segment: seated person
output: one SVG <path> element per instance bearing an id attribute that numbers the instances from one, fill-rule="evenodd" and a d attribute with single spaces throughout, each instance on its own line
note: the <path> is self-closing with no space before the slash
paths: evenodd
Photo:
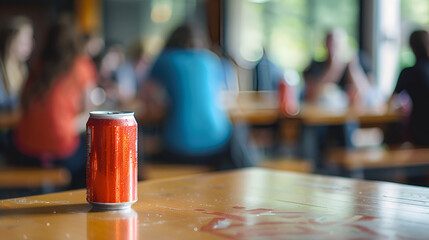
<path id="1" fill-rule="evenodd" d="M 411 113 L 408 125 L 409 136 L 412 143 L 418 146 L 429 146 L 429 110 L 427 106 L 429 102 L 429 35 L 427 31 L 421 30 L 412 33 L 410 37 L 409 43 L 416 59 L 414 66 L 403 69 L 400 74 L 392 96 L 393 98 L 404 90 L 410 96 L 412 103 Z"/>
<path id="2" fill-rule="evenodd" d="M 175 30 L 167 42 L 164 50 L 155 62 L 150 72 L 148 81 L 144 84 L 142 96 L 146 107 L 146 115 L 151 115 L 157 117 L 164 117 L 162 122 L 163 160 L 177 163 L 200 164 L 211 165 L 218 169 L 223 169 L 248 166 L 249 164 L 234 147 L 240 144 L 235 144 L 231 123 L 227 114 L 220 107 L 217 101 L 217 97 L 223 77 L 222 66 L 218 57 L 204 48 L 202 37 L 198 38 L 196 31 L 188 26 L 182 26 Z"/>
<path id="3" fill-rule="evenodd" d="M 351 105 L 365 105 L 363 106 L 373 105 L 375 101 L 374 97 L 376 97 L 375 90 L 371 76 L 371 65 L 367 58 L 361 52 L 357 55 L 349 62 L 343 61 L 341 54 L 343 52 L 342 45 L 345 35 L 342 30 L 334 30 L 327 33 L 326 40 L 327 58 L 322 63 L 314 60 L 311 63 L 306 69 L 303 74 L 305 82 L 305 91 L 304 95 L 305 101 L 312 103 L 318 103 L 327 97 L 324 95 L 326 90 L 335 90 L 339 88 L 347 94 L 347 98 L 341 96 L 325 105 L 341 104 L 337 102 L 343 100 L 341 108 L 348 105 L 343 103 L 348 101 Z M 330 91 L 331 98 L 334 91 Z"/>
<path id="4" fill-rule="evenodd" d="M 144 79 L 146 78 L 148 63 L 144 56 L 144 50 L 142 44 L 139 42 L 137 42 L 129 48 L 126 60 L 118 67 L 114 73 L 114 79 L 116 79 L 117 87 L 117 95 L 119 103 L 125 106 L 130 104 L 135 99 L 138 89 L 140 89 Z"/>
<path id="5" fill-rule="evenodd" d="M 64 15 L 50 27 L 41 57 L 34 67 L 30 72 L 30 76 L 24 88 L 22 99 L 22 111 L 23 116 L 12 133 L 14 148 L 10 150 L 8 161 L 10 165 L 32 165 L 45 167 L 60 166 L 67 168 L 72 173 L 72 188 L 80 188 L 85 186 L 86 152 L 86 143 L 84 135 L 80 135 L 79 126 L 83 126 L 88 117 L 87 109 L 89 96 L 89 92 L 94 88 L 96 78 L 95 67 L 90 59 L 82 54 L 77 33 L 72 21 L 68 16 Z"/>
<path id="6" fill-rule="evenodd" d="M 253 71 L 253 90 L 258 91 L 274 91 L 278 89 L 278 85 L 283 78 L 283 74 L 281 69 L 277 65 L 272 62 L 267 54 L 264 48 L 262 57 L 256 65 Z"/>
<path id="7" fill-rule="evenodd" d="M 218 56 L 220 60 L 223 67 L 224 77 L 221 78 L 224 80 L 220 85 L 221 92 L 222 91 L 226 91 L 238 93 L 239 91 L 239 86 L 238 77 L 236 69 L 237 64 L 236 63 L 232 57 L 228 55 L 224 48 L 223 48 L 219 46 L 213 46 L 211 50 Z"/>
<path id="8" fill-rule="evenodd" d="M 373 85 L 371 79 L 371 71 L 370 64 L 363 54 L 356 55 L 351 61 L 347 62 L 343 60 L 344 49 L 342 49 L 345 33 L 340 30 L 332 30 L 327 34 L 326 39 L 327 58 L 322 62 L 312 61 L 303 74 L 305 83 L 305 88 L 304 97 L 305 101 L 311 104 L 316 104 L 324 108 L 331 109 L 346 109 L 349 105 L 367 107 L 376 103 L 374 98 L 376 89 Z M 335 147 L 341 147 L 354 148 L 353 144 L 351 140 L 351 134 L 359 125 L 355 122 L 348 122 L 345 124 L 330 126 L 305 126 L 302 131 L 300 149 L 300 157 L 311 159 L 316 170 L 323 172 L 325 167 L 323 158 L 328 148 Z"/>

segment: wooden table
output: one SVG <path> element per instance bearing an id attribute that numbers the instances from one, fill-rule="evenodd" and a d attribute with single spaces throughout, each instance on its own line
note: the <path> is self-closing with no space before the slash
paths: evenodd
<path id="1" fill-rule="evenodd" d="M 262 124 L 272 124 L 277 122 L 281 116 L 278 105 L 278 101 L 276 92 L 272 91 L 244 91 L 237 93 L 232 93 L 224 92 L 222 96 L 224 108 L 228 110 L 228 112 L 232 122 L 243 122 L 255 125 Z"/>
<path id="2" fill-rule="evenodd" d="M 95 212 L 85 200 L 85 191 L 82 190 L 0 201 L 0 231 L 2 239 L 243 239 L 429 239 L 429 189 L 389 183 L 363 181 L 341 178 L 283 172 L 253 168 L 245 170 L 191 176 L 164 180 L 142 182 L 138 184 L 139 200 L 130 211 Z"/>
<path id="3" fill-rule="evenodd" d="M 349 122 L 357 122 L 361 124 L 381 124 L 393 122 L 397 122 L 401 120 L 401 116 L 397 111 L 391 110 L 385 105 L 376 108 L 366 109 L 361 109 L 352 107 L 344 109 L 334 110 L 322 108 L 315 105 L 309 104 L 302 104 L 300 113 L 297 116 L 291 117 L 301 119 L 304 124 L 309 125 L 338 125 L 343 124 Z"/>
<path id="4" fill-rule="evenodd" d="M 377 108 L 365 109 L 352 107 L 344 109 L 339 109 L 335 110 L 331 109 L 323 108 L 314 104 L 302 103 L 300 112 L 294 116 L 284 116 L 279 110 L 277 92 L 273 91 L 245 91 L 237 93 L 225 93 L 224 96 L 231 119 L 236 122 L 247 122 L 251 124 L 270 124 L 274 123 L 280 119 L 296 119 L 301 120 L 304 125 L 337 125 L 352 121 L 364 124 L 375 124 L 401 121 L 401 115 L 396 111 L 390 110 L 387 106 L 383 105 Z"/>
<path id="5" fill-rule="evenodd" d="M 323 108 L 313 104 L 309 104 L 305 103 L 301 105 L 301 110 L 296 116 L 284 116 L 279 109 L 277 91 L 242 91 L 238 93 L 234 92 L 223 92 L 221 95 L 222 102 L 221 104 L 228 113 L 233 122 L 245 122 L 251 124 L 271 124 L 275 123 L 281 119 L 296 119 L 300 120 L 307 125 L 332 125 L 343 124 L 350 121 L 357 121 L 364 124 L 394 122 L 400 120 L 399 112 L 388 110 L 386 106 L 370 109 L 347 108 L 342 110 L 335 110 Z M 141 111 L 142 109 L 141 102 L 136 102 L 128 107 L 118 107 L 121 109 L 129 111 L 135 111 L 137 119 L 139 123 L 157 123 L 151 119 L 145 119 Z M 113 110 L 108 108 L 102 110 Z"/>

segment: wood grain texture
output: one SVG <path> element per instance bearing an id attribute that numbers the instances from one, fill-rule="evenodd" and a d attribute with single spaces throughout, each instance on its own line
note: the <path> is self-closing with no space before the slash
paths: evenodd
<path id="1" fill-rule="evenodd" d="M 140 182 L 138 187 L 139 199 L 130 211 L 114 212 L 94 212 L 86 202 L 84 190 L 72 191 L 46 195 L 0 201 L 0 231 L 3 239 L 190 239 L 429 239 L 428 221 L 429 213 L 429 189 L 390 183 L 363 181 L 342 178 L 284 172 L 254 168 L 242 170 L 170 179 Z"/>

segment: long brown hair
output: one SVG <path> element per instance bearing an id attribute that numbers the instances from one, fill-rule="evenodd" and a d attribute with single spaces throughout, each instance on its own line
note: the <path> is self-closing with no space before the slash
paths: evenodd
<path id="1" fill-rule="evenodd" d="M 178 48 L 182 49 L 193 48 L 205 48 L 207 44 L 207 41 L 205 37 L 205 34 L 202 29 L 192 25 L 184 24 L 175 29 L 171 34 L 168 39 L 166 43 L 164 48 Z"/>
<path id="2" fill-rule="evenodd" d="M 27 84 L 22 97 L 22 102 L 24 109 L 28 107 L 31 101 L 35 99 L 40 98 L 51 88 L 55 81 L 57 81 L 61 75 L 66 74 L 71 68 L 77 56 L 81 51 L 80 39 L 76 28 L 73 23 L 72 18 L 68 15 L 63 15 L 49 28 L 45 44 L 38 62 L 30 75 L 29 81 Z"/>

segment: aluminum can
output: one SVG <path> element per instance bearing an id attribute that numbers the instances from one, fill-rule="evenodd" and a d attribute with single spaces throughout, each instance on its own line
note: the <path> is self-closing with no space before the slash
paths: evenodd
<path id="1" fill-rule="evenodd" d="M 105 111 L 92 111 L 86 126 L 87 142 L 87 169 L 86 173 L 87 193 L 87 201 L 92 204 L 94 208 L 110 210 L 123 209 L 130 208 L 132 204 L 137 201 L 137 125 L 133 112 Z"/>

